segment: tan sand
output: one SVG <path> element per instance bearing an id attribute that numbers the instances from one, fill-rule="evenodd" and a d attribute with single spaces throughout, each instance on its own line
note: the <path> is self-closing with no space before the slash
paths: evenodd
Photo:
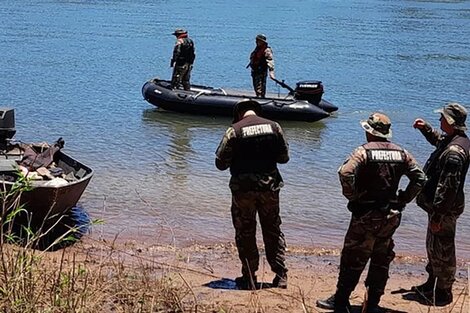
<path id="1" fill-rule="evenodd" d="M 97 257 L 112 245 L 113 253 L 128 266 L 147 264 L 160 267 L 166 276 L 172 277 L 173 280 L 189 287 L 191 291 L 190 301 L 202 307 L 209 305 L 223 306 L 229 310 L 213 312 L 329 312 L 315 307 L 315 301 L 330 296 L 335 290 L 339 261 L 339 250 L 290 248 L 287 254 L 287 264 L 289 268 L 289 285 L 287 289 L 270 288 L 253 291 L 236 290 L 233 280 L 239 273 L 239 262 L 236 249 L 232 243 L 227 243 L 212 245 L 194 245 L 182 248 L 146 244 L 131 240 L 123 242 L 117 241 L 112 243 L 88 237 L 71 249 L 81 251 Z M 380 305 L 390 309 L 390 312 L 459 312 L 470 313 L 468 290 L 468 263 L 460 259 L 454 293 L 455 299 L 453 304 L 440 308 L 423 305 L 417 302 L 403 299 L 404 291 L 414 285 L 422 283 L 427 277 L 424 270 L 425 259 L 398 255 L 392 264 L 390 278 Z M 364 300 L 364 274 L 352 296 L 351 303 L 357 308 L 352 312 L 361 312 L 360 306 Z M 273 275 L 263 255 L 261 255 L 261 270 L 257 273 L 258 281 L 268 283 L 272 281 Z M 202 309 L 198 312 L 207 312 Z"/>

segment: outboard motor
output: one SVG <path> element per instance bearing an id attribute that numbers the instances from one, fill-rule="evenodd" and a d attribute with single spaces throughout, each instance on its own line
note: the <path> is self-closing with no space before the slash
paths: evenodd
<path id="1" fill-rule="evenodd" d="M 15 124 L 14 109 L 8 108 L 0 108 L 0 150 L 5 151 L 10 141 L 16 133 Z"/>
<path id="2" fill-rule="evenodd" d="M 295 98 L 301 100 L 306 100 L 312 104 L 317 105 L 320 103 L 322 96 L 323 92 L 323 86 L 321 81 L 301 81 L 297 82 L 295 90 Z"/>

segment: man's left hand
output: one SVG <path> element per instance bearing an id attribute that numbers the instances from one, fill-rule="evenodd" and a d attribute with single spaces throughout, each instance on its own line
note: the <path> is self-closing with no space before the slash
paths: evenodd
<path id="1" fill-rule="evenodd" d="M 269 73 L 269 77 L 273 80 L 275 80 L 275 76 L 274 71 L 270 71 Z"/>

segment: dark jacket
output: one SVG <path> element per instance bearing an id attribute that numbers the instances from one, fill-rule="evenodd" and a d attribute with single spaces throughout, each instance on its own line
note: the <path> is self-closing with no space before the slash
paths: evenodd
<path id="1" fill-rule="evenodd" d="M 282 178 L 277 168 L 277 163 L 286 163 L 289 159 L 287 142 L 284 137 L 283 132 L 279 124 L 273 121 L 255 115 L 251 115 L 244 118 L 230 127 L 226 132 L 216 152 L 216 165 L 218 169 L 224 170 L 230 167 L 230 171 L 232 176 L 230 183 L 231 191 L 260 190 L 276 190 L 282 187 Z"/>
<path id="2" fill-rule="evenodd" d="M 183 38 L 178 38 L 173 51 L 173 55 L 172 62 L 177 66 L 182 66 L 186 64 L 193 64 L 195 59 L 195 53 L 194 42 L 188 37 Z"/>

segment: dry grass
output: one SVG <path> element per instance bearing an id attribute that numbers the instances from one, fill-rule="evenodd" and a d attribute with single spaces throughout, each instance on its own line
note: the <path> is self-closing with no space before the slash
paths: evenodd
<path id="1" fill-rule="evenodd" d="M 25 217 L 26 212 L 19 203 L 21 193 L 29 188 L 28 180 L 21 176 L 12 188 L 8 188 L 4 185 L 0 195 L 2 207 L 0 218 L 0 311 L 5 313 L 54 312 L 198 312 L 199 306 L 189 284 L 173 280 L 168 269 L 157 263 L 142 261 L 127 263 L 116 251 L 112 243 L 106 246 L 102 245 L 98 255 L 91 256 L 87 251 L 66 248 L 56 252 L 49 252 L 62 243 L 73 240 L 73 234 L 79 230 L 71 228 L 38 251 L 39 245 L 60 220 L 33 228 Z M 22 221 L 18 233 L 17 218 Z"/>
<path id="2" fill-rule="evenodd" d="M 136 263 L 126 261 L 110 246 L 99 256 L 92 256 L 79 250 L 66 248 L 58 252 L 45 252 L 3 243 L 0 268 L 0 312 L 153 312 L 224 312 L 223 308 L 215 308 L 198 304 L 196 295 L 181 275 L 179 280 L 170 266 L 166 267 L 155 263 L 140 260 Z"/>

